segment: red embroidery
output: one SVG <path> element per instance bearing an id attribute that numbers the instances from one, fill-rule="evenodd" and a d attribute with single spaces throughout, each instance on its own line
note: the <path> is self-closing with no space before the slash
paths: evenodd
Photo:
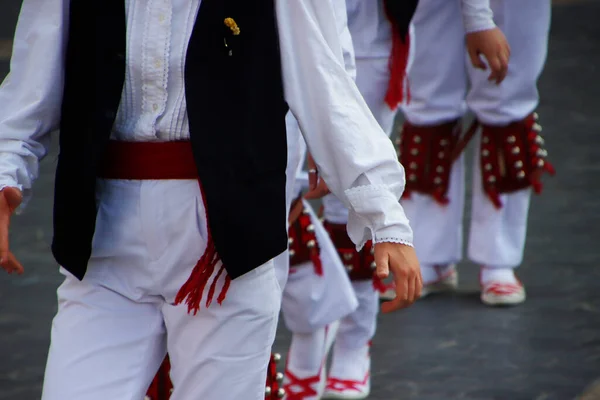
<path id="1" fill-rule="evenodd" d="M 286 392 L 286 396 L 287 400 L 303 400 L 306 398 L 318 395 L 318 392 L 312 386 L 321 382 L 320 372 L 319 375 L 306 378 L 299 378 L 290 371 L 286 369 L 286 377 L 289 381 L 284 388 Z"/>
<path id="2" fill-rule="evenodd" d="M 415 126 L 405 121 L 398 143 L 399 160 L 405 169 L 407 180 L 403 198 L 410 198 L 411 193 L 415 192 L 430 195 L 440 204 L 445 205 L 449 202 L 447 196 L 450 174 L 453 162 L 452 156 L 461 130 L 461 126 L 458 120 L 435 126 Z"/>
<path id="3" fill-rule="evenodd" d="M 490 293 L 501 296 L 504 295 L 509 295 L 518 293 L 522 290 L 522 286 L 517 284 L 505 283 L 493 283 L 485 287 L 485 292 Z"/>
<path id="4" fill-rule="evenodd" d="M 313 224 L 308 210 L 304 209 L 302 213 L 290 227 L 288 232 L 289 240 L 289 244 L 290 266 L 295 266 L 306 262 L 311 261 L 314 267 L 315 273 L 320 276 L 324 274 L 320 254 L 320 249 L 318 245 L 314 224 Z"/>
<path id="5" fill-rule="evenodd" d="M 544 140 L 540 135 L 541 127 L 537 122 L 537 114 L 532 114 L 526 118 L 504 127 L 499 127 L 482 124 L 482 134 L 480 150 L 480 163 L 483 188 L 488 197 L 497 208 L 501 208 L 500 194 L 515 192 L 531 186 L 538 195 L 542 190 L 541 175 L 545 172 L 551 175 L 555 174 L 554 168 L 546 158 L 548 152 L 543 148 Z"/>
<path id="6" fill-rule="evenodd" d="M 389 288 L 376 274 L 376 264 L 374 256 L 374 248 L 372 242 L 368 241 L 360 252 L 356 252 L 356 247 L 347 234 L 346 224 L 335 224 L 325 221 L 324 226 L 328 232 L 348 273 L 351 280 L 358 281 L 373 280 L 373 287 L 382 294 Z"/>
<path id="7" fill-rule="evenodd" d="M 364 387 L 367 383 L 370 375 L 368 371 L 363 381 L 352 380 L 348 380 L 335 378 L 329 378 L 328 380 L 327 389 L 333 391 L 341 392 L 346 391 L 353 391 L 362 392 L 364 389 Z"/>

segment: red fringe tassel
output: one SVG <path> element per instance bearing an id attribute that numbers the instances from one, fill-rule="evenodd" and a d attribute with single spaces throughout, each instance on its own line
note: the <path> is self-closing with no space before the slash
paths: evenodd
<path id="1" fill-rule="evenodd" d="M 410 35 L 408 34 L 404 37 L 401 36 L 396 26 L 392 23 L 393 37 L 392 49 L 389 61 L 390 79 L 388 90 L 385 97 L 385 100 L 390 109 L 395 110 L 404 99 L 404 93 L 406 90 L 406 101 L 410 103 L 410 90 L 407 79 L 407 70 L 410 47 Z"/>
<path id="2" fill-rule="evenodd" d="M 189 278 L 179 291 L 175 299 L 175 304 L 187 303 L 189 313 L 196 315 L 200 308 L 200 304 L 202 296 L 210 278 L 213 274 L 217 265 L 221 260 L 216 250 L 208 222 L 208 215 L 206 212 L 207 227 L 208 233 L 206 250 L 194 268 Z M 227 274 L 223 265 L 222 265 L 210 286 L 206 301 L 206 307 L 209 307 L 212 302 L 216 289 L 216 285 L 220 276 L 224 272 L 226 273 L 225 282 L 217 299 L 218 305 L 223 302 L 229 288 L 231 279 Z M 204 204 L 206 209 L 207 205 L 202 185 L 200 185 Z"/>

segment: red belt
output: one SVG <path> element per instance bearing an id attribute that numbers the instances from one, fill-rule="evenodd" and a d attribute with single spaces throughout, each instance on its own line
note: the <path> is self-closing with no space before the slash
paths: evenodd
<path id="1" fill-rule="evenodd" d="M 130 142 L 110 141 L 107 147 L 103 163 L 100 168 L 98 176 L 105 179 L 151 180 L 174 179 L 199 179 L 190 141 L 160 142 Z"/>
<path id="2" fill-rule="evenodd" d="M 110 141 L 105 152 L 103 162 L 99 169 L 98 177 L 106 179 L 149 180 L 184 179 L 199 179 L 190 141 L 158 142 L 132 142 Z M 199 309 L 202 296 L 210 278 L 213 274 L 217 265 L 221 260 L 217 253 L 208 223 L 208 213 L 206 216 L 208 233 L 206 250 L 194 268 L 190 277 L 177 294 L 174 304 L 179 304 L 185 301 L 188 306 L 188 311 L 195 314 Z M 222 264 L 220 269 L 210 285 L 206 301 L 206 307 L 210 306 L 214 296 L 218 279 L 225 272 L 226 276 L 224 285 L 217 299 L 220 305 L 224 300 L 231 281 Z M 206 211 L 207 205 L 202 188 L 201 191 Z"/>

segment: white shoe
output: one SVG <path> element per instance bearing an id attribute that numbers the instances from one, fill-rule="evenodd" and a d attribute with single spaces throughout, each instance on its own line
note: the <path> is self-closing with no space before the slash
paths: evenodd
<path id="1" fill-rule="evenodd" d="M 525 301 L 526 297 L 525 289 L 522 283 L 518 279 L 516 283 L 506 283 L 491 281 L 484 284 L 482 282 L 482 288 L 481 299 L 483 303 L 489 306 L 508 306 L 521 304 Z"/>
<path id="2" fill-rule="evenodd" d="M 368 397 L 370 393 L 370 363 L 369 344 L 362 348 L 356 349 L 344 349 L 336 348 L 330 376 L 328 377 L 326 389 L 322 399 L 338 399 L 353 400 L 364 399 Z"/>
<path id="3" fill-rule="evenodd" d="M 451 292 L 456 290 L 458 286 L 458 273 L 454 265 L 450 265 L 443 273 L 441 267 L 434 267 L 438 275 L 438 279 L 430 283 L 423 285 L 422 293 L 421 294 L 421 298 L 425 297 L 432 294 L 446 292 Z"/>

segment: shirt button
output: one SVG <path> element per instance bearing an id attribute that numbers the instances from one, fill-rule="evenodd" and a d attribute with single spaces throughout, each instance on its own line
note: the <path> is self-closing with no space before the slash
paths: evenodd
<path id="1" fill-rule="evenodd" d="M 159 22 L 162 23 L 166 20 L 164 19 L 166 19 L 164 14 L 160 14 L 159 17 Z"/>
<path id="2" fill-rule="evenodd" d="M 160 60 L 156 60 L 154 65 L 155 65 L 156 68 L 162 68 L 162 62 Z"/>
<path id="3" fill-rule="evenodd" d="M 158 104 L 154 103 L 152 106 L 153 110 L 156 111 L 158 110 L 159 106 Z"/>

